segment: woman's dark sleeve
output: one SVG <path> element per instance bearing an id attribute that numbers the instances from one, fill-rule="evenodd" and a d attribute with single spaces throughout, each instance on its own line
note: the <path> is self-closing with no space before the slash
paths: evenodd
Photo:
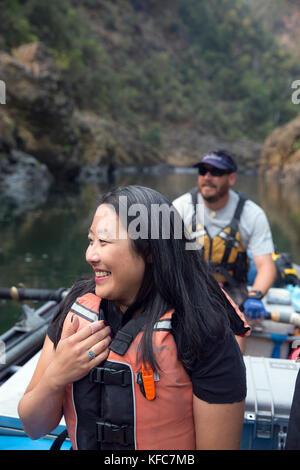
<path id="1" fill-rule="evenodd" d="M 55 322 L 50 322 L 49 326 L 48 324 L 47 335 L 52 342 L 55 343 L 56 336 L 57 330 L 57 323 Z"/>
<path id="2" fill-rule="evenodd" d="M 202 360 L 195 360 L 193 366 L 188 372 L 191 378 L 193 389 L 193 393 L 200 399 L 209 403 L 229 403 L 238 402 L 244 399 L 247 391 L 246 384 L 246 370 L 241 351 L 232 331 L 228 330 L 224 340 L 217 343 L 211 341 L 207 343 L 204 356 Z"/>

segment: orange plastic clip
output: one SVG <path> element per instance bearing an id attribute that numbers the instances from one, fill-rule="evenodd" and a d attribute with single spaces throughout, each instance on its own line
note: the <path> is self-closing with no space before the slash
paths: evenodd
<path id="1" fill-rule="evenodd" d="M 146 368 L 142 362 L 142 375 L 144 388 L 146 399 L 151 400 L 155 399 L 155 388 L 154 375 L 153 371 L 150 367 L 146 369 Z"/>

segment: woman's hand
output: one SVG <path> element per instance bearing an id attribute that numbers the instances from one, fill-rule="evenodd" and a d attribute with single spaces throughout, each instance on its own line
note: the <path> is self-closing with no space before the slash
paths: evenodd
<path id="1" fill-rule="evenodd" d="M 111 341 L 111 330 L 109 326 L 105 326 L 105 322 L 101 320 L 90 324 L 77 331 L 79 326 L 79 322 L 78 317 L 74 314 L 72 322 L 70 322 L 57 346 L 54 357 L 47 369 L 44 373 L 49 381 L 49 385 L 56 389 L 64 387 L 68 384 L 78 380 L 87 375 L 92 368 L 97 366 L 106 359 L 109 353 L 108 347 Z M 95 357 L 91 358 L 88 351 L 92 351 Z"/>
<path id="2" fill-rule="evenodd" d="M 59 424 L 62 414 L 62 408 L 65 386 L 87 375 L 89 371 L 107 358 L 109 352 L 108 347 L 111 341 L 110 332 L 110 327 L 106 327 L 103 321 L 94 322 L 79 330 L 79 318 L 74 314 L 73 321 L 68 322 L 58 346 L 54 349 L 52 341 L 46 336 L 41 354 L 33 376 L 19 404 L 18 409 L 25 431 L 31 438 L 36 439 L 49 432 Z M 93 360 L 89 355 L 89 350 L 96 356 Z"/>

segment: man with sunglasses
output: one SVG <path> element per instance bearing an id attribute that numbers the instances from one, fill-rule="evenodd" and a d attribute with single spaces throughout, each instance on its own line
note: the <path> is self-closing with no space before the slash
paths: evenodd
<path id="1" fill-rule="evenodd" d="M 215 277 L 248 318 L 255 319 L 262 319 L 266 317 L 266 311 L 261 300 L 272 285 L 276 276 L 276 269 L 272 257 L 274 249 L 270 227 L 266 216 L 263 210 L 246 196 L 231 189 L 235 183 L 237 174 L 237 165 L 231 156 L 224 151 L 214 151 L 205 155 L 200 162 L 194 165 L 198 170 L 198 186 L 175 200 L 173 204 L 181 215 L 189 231 L 196 242 L 195 246 L 201 249 L 203 257 L 211 267 Z M 257 272 L 250 293 L 247 288 L 247 278 L 248 264 L 247 249 L 251 252 Z"/>

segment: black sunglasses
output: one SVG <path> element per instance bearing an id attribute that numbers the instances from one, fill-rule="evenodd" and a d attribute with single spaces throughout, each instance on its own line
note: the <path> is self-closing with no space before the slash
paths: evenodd
<path id="1" fill-rule="evenodd" d="M 216 177 L 220 177 L 226 174 L 229 174 L 230 172 L 229 170 L 225 170 L 214 167 L 210 168 L 208 168 L 204 166 L 199 166 L 198 169 L 199 174 L 202 176 L 207 175 L 205 174 L 209 172 L 211 176 Z"/>

